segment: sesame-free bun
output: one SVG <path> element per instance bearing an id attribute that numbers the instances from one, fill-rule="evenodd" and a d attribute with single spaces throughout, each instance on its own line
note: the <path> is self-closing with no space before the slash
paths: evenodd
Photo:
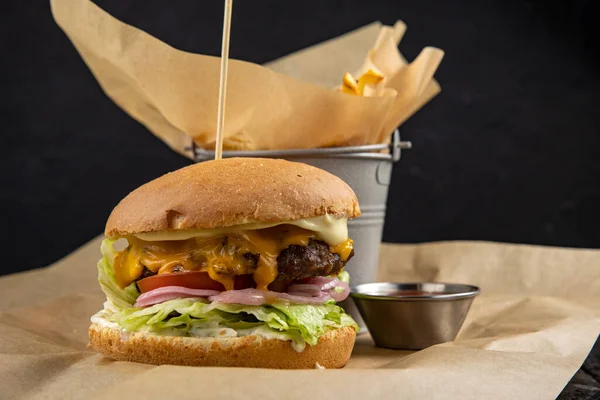
<path id="1" fill-rule="evenodd" d="M 205 338 L 162 336 L 144 332 L 128 333 L 117 328 L 103 327 L 97 324 L 92 324 L 89 329 L 90 346 L 104 355 L 117 360 L 161 365 L 165 364 L 199 366 L 239 367 L 289 369 L 314 369 L 317 363 L 324 368 L 342 368 L 350 358 L 356 335 L 354 328 L 346 327 L 327 332 L 315 346 L 307 345 L 303 352 L 297 352 L 291 347 L 291 342 L 277 339 L 268 339 L 258 336 L 249 336 L 233 338 Z"/>
<path id="2" fill-rule="evenodd" d="M 126 196 L 113 210 L 107 222 L 105 233 L 109 239 L 138 233 L 171 231 L 175 230 L 224 228 L 249 223 L 269 223 L 296 220 L 330 214 L 334 216 L 353 218 L 361 214 L 356 196 L 352 189 L 341 179 L 325 171 L 305 164 L 276 159 L 248 158 L 229 158 L 198 163 L 167 174 L 143 185 Z"/>

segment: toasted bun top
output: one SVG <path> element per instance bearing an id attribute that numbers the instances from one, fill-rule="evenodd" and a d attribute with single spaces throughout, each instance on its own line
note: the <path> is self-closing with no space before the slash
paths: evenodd
<path id="1" fill-rule="evenodd" d="M 361 214 L 356 196 L 352 189 L 341 179 L 325 171 L 305 164 L 276 159 L 248 158 L 231 158 L 195 164 L 167 174 L 143 185 L 126 196 L 113 210 L 107 222 L 105 233 L 107 237 L 112 238 L 139 233 L 189 229 L 207 229 L 228 227 L 250 223 L 272 223 L 297 220 L 330 214 L 335 216 L 353 218 Z"/>

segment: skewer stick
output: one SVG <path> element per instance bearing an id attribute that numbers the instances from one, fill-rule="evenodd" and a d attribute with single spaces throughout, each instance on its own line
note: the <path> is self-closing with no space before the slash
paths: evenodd
<path id="1" fill-rule="evenodd" d="M 222 158 L 223 139 L 223 134 L 225 119 L 225 107 L 227 80 L 227 73 L 229 53 L 230 33 L 232 9 L 232 4 L 233 0 L 225 0 L 225 4 L 223 30 L 222 45 L 221 59 L 220 80 L 218 106 L 216 142 L 215 153 L 215 160 L 218 160 Z"/>

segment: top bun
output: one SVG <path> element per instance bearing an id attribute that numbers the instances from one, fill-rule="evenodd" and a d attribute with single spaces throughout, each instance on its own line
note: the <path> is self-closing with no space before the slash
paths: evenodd
<path id="1" fill-rule="evenodd" d="M 268 223 L 290 221 L 330 214 L 339 217 L 355 218 L 361 214 L 356 196 L 352 189 L 341 179 L 325 171 L 305 164 L 276 159 L 248 158 L 229 158 L 198 163 L 167 174 L 143 185 L 126 196 L 113 210 L 107 222 L 105 234 L 109 239 L 131 234 L 189 229 L 206 229 L 228 227 L 250 223 Z"/>

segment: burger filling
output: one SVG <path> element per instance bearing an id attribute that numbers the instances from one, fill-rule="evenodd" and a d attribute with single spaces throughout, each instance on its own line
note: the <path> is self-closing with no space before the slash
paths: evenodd
<path id="1" fill-rule="evenodd" d="M 115 273 L 117 282 L 121 288 L 149 277 L 192 272 L 204 272 L 213 281 L 209 287 L 224 290 L 233 290 L 244 285 L 262 290 L 275 289 L 281 285 L 272 285 L 276 281 L 287 282 L 311 277 L 335 275 L 339 274 L 346 263 L 353 256 L 353 241 L 349 239 L 332 246 L 319 239 L 314 232 L 291 225 L 281 225 L 271 228 L 237 232 L 222 236 L 171 241 L 144 241 L 134 237 L 128 238 L 129 246 L 123 251 L 118 253 L 115 262 Z M 144 281 L 139 288 L 143 291 Z"/>
<path id="2" fill-rule="evenodd" d="M 328 236 L 294 225 L 286 224 L 262 229 L 233 231 L 218 235 L 155 241 L 143 240 L 135 236 L 127 237 L 128 247 L 115 253 L 112 240 L 104 240 L 102 248 L 104 258 L 99 263 L 99 281 L 107 297 L 106 308 L 91 318 L 93 322 L 118 327 L 127 331 L 142 331 L 165 335 L 228 337 L 254 335 L 291 341 L 296 350 L 302 350 L 306 343 L 313 345 L 329 330 L 349 326 L 358 329 L 354 321 L 335 303 L 348 296 L 348 275 L 342 270 L 353 254 L 353 241 L 347 238 L 333 242 Z"/>

